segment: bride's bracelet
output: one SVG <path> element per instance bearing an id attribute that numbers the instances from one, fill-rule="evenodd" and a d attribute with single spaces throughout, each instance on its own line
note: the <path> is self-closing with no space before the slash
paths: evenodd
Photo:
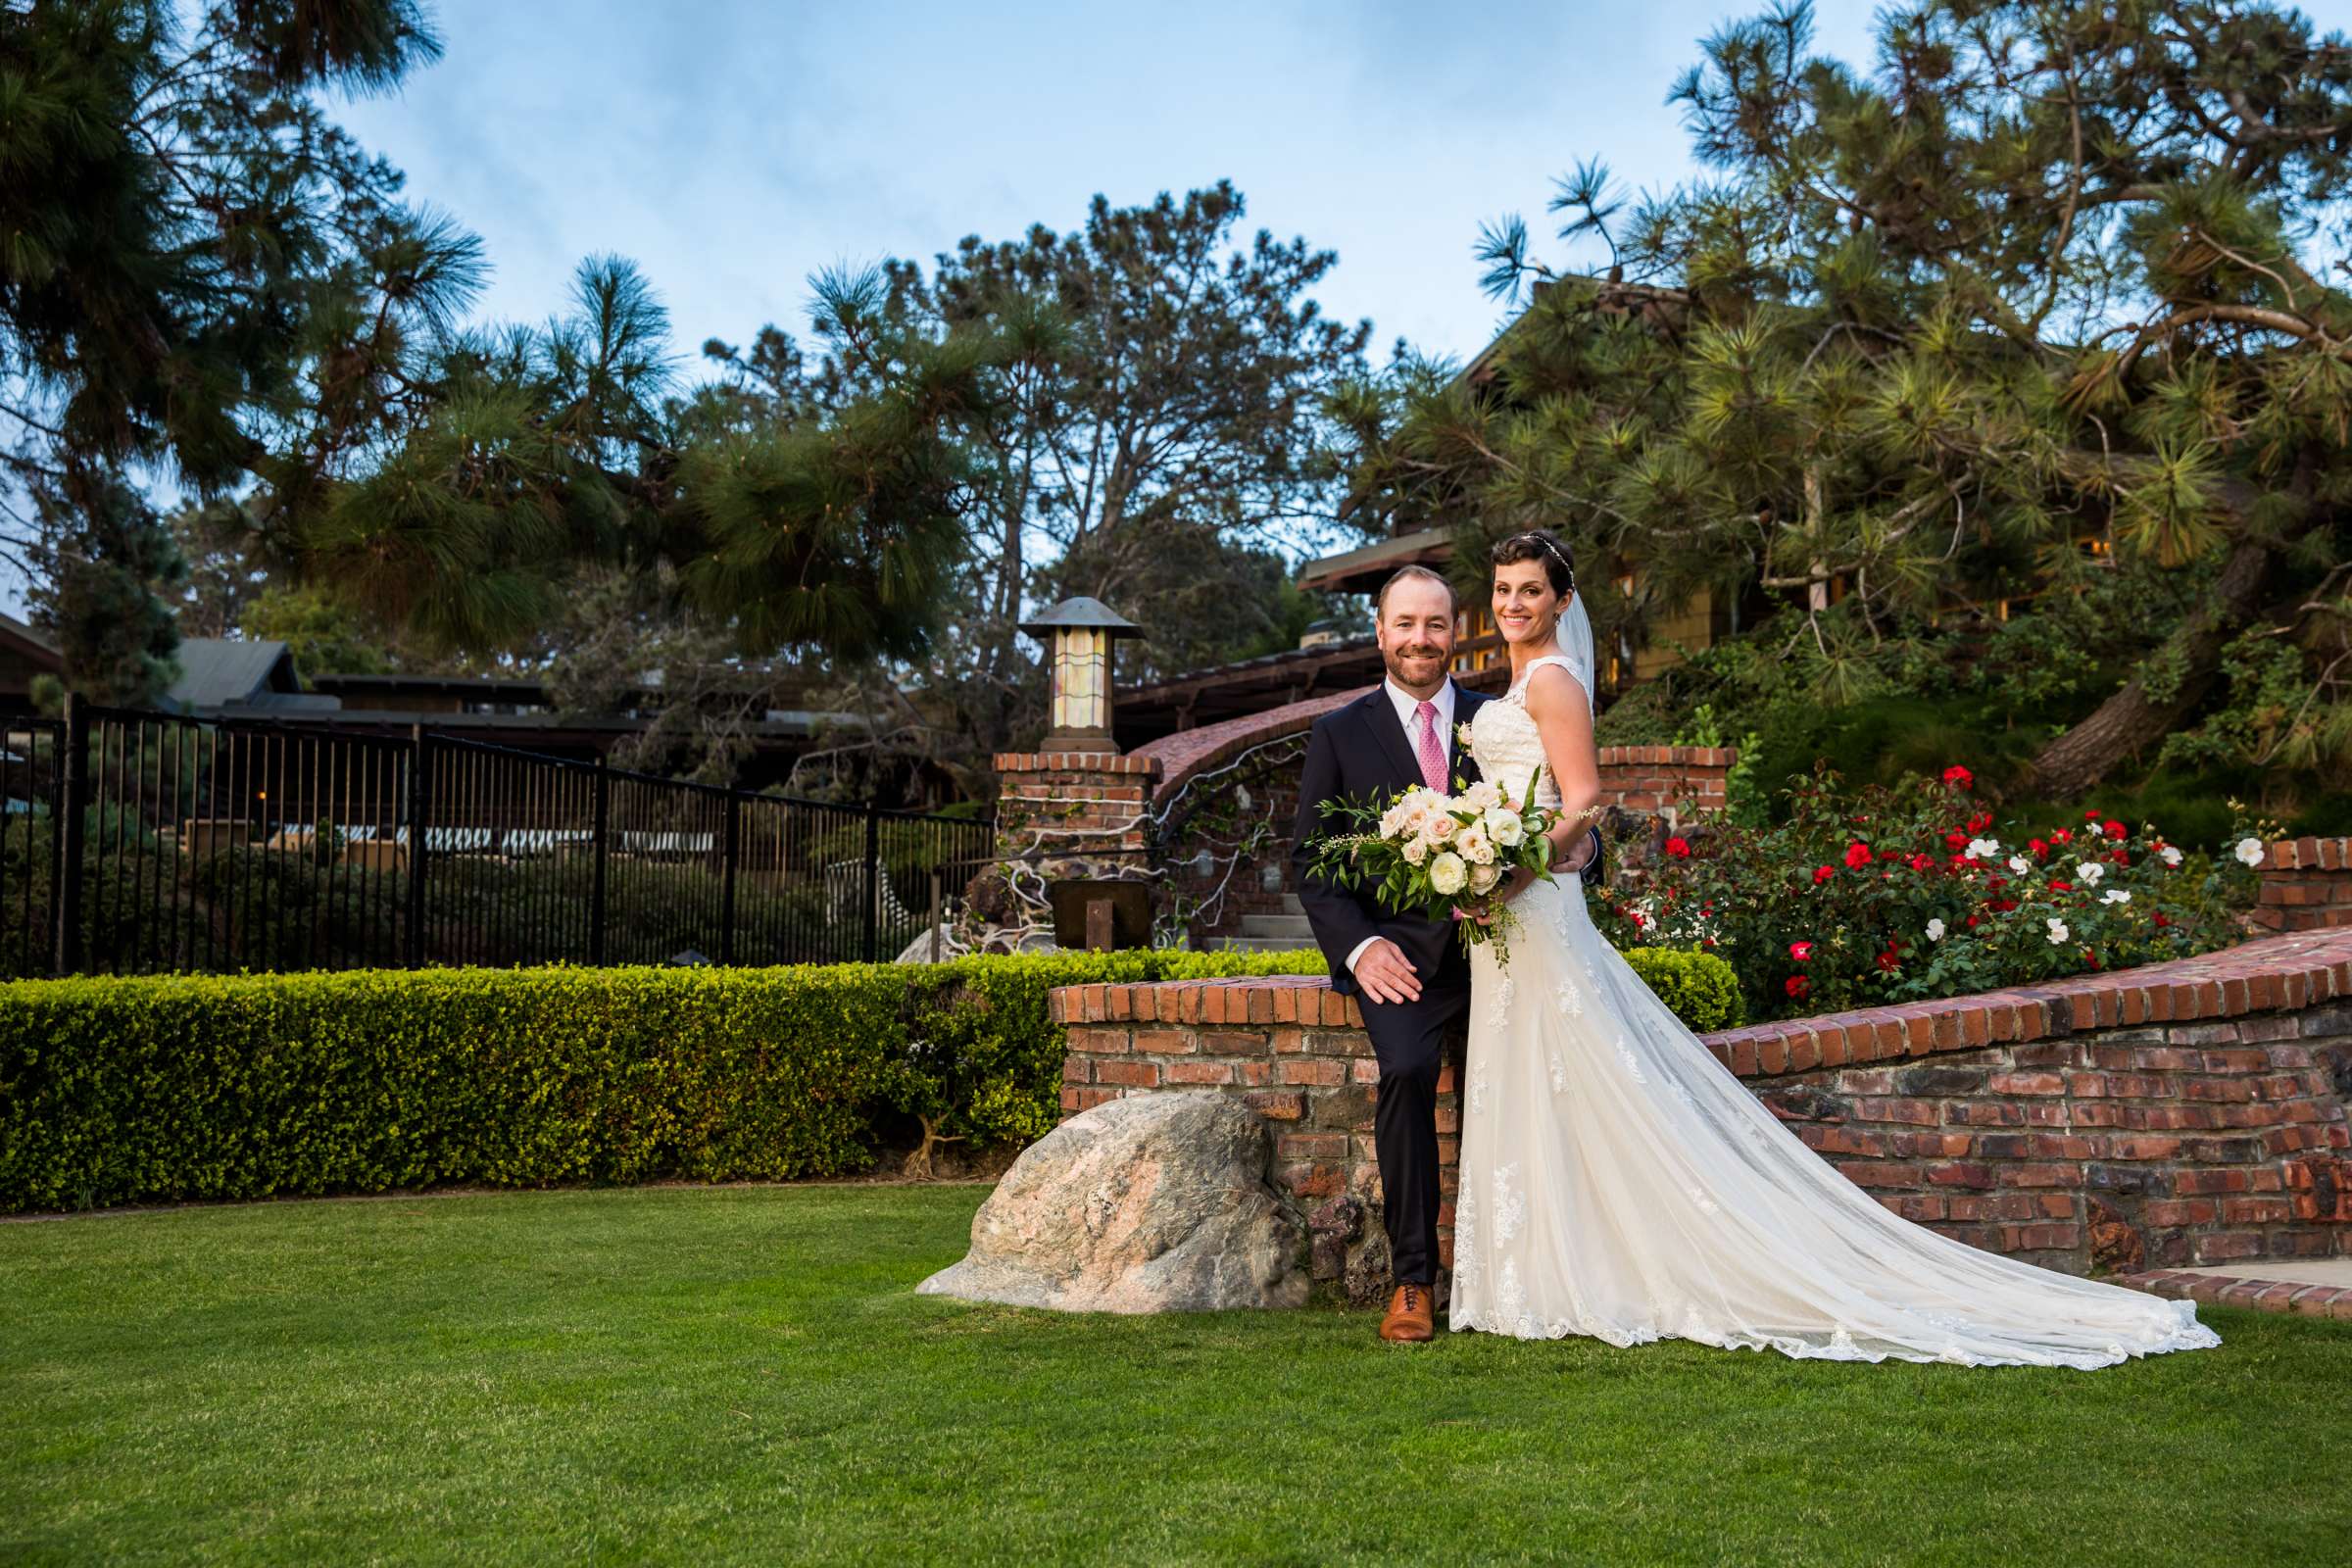
<path id="1" fill-rule="evenodd" d="M 1583 810 L 1571 817 L 1562 816 L 1570 829 L 1570 837 L 1596 821 L 1605 814 L 1608 808 L 1605 805 L 1596 805 Z"/>

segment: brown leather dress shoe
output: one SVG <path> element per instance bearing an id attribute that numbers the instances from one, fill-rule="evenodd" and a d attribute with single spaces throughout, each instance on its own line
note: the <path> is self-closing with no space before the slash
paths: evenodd
<path id="1" fill-rule="evenodd" d="M 1434 1303 L 1430 1286 L 1408 1282 L 1397 1285 L 1380 1327 L 1382 1340 L 1396 1343 L 1417 1343 L 1432 1340 L 1434 1333 Z"/>

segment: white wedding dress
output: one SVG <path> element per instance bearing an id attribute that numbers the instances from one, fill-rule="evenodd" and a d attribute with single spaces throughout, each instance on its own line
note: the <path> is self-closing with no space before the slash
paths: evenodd
<path id="1" fill-rule="evenodd" d="M 1473 950 L 1473 995 L 1461 1119 L 1449 1326 L 1536 1339 L 1585 1334 L 1623 1347 L 1666 1337 L 1828 1359 L 2103 1367 L 2134 1356 L 2220 1344 L 2190 1304 L 2049 1271 L 1978 1250 L 1898 1218 L 1809 1150 L 1658 1000 L 1592 924 L 1578 877 L 1564 872 L 1520 894 L 1505 965 L 1489 944 Z M 1544 756 L 1521 687 L 1478 710 L 1470 731 L 1481 773 L 1517 800 Z M 1587 690 L 1591 666 L 1553 656 Z M 1538 799 L 1557 807 L 1546 767 Z"/>

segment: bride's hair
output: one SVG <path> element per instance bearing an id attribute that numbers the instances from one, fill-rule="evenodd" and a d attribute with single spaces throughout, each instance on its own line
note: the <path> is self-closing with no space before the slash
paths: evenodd
<path id="1" fill-rule="evenodd" d="M 1575 578 L 1572 558 L 1566 546 L 1547 530 L 1530 530 L 1507 536 L 1494 544 L 1490 557 L 1492 566 L 1537 561 L 1543 564 L 1550 586 L 1564 601 L 1575 592 Z"/>

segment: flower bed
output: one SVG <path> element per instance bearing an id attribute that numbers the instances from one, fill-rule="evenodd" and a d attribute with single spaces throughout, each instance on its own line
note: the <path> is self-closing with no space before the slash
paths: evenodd
<path id="1" fill-rule="evenodd" d="M 2167 843 L 2152 823 L 2135 828 L 2093 811 L 2080 824 L 2031 832 L 2021 844 L 1997 838 L 1994 812 L 1975 796 L 1969 770 L 1955 766 L 1942 775 L 1844 795 L 1826 771 L 1792 790 L 1788 821 L 1761 827 L 1715 820 L 1671 839 L 1640 891 L 1595 890 L 1594 918 L 1620 949 L 1667 946 L 1715 951 L 1733 961 L 1756 1018 L 1796 1016 L 1864 1005 L 1958 995 L 2206 953 L 2240 939 L 2238 912 L 2253 903 L 2263 844 L 2244 824 L 2236 850 L 2220 857 Z"/>

